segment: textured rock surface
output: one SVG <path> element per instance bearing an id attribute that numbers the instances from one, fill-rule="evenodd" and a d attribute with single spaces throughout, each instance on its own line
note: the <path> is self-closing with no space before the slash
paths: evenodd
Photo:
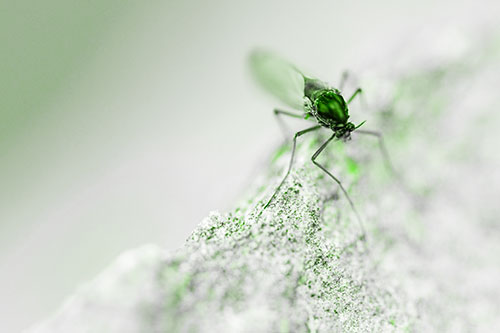
<path id="1" fill-rule="evenodd" d="M 200 224 L 180 250 L 166 254 L 159 247 L 149 246 L 125 254 L 97 279 L 77 292 L 54 317 L 34 328 L 32 332 L 323 332 L 435 331 L 439 332 L 490 331 L 499 326 L 500 293 L 497 284 L 500 279 L 500 237 L 498 200 L 500 155 L 497 151 L 500 98 L 492 87 L 500 75 L 498 38 L 491 38 L 425 67 L 422 63 L 401 64 L 401 75 L 396 78 L 377 73 L 363 81 L 371 111 L 350 111 L 355 121 L 367 119 L 366 128 L 382 129 L 402 179 L 400 183 L 385 170 L 375 140 L 356 134 L 348 145 L 334 144 L 318 159 L 343 181 L 363 217 L 368 241 L 359 240 L 361 230 L 344 196 L 337 193 L 333 182 L 310 162 L 310 157 L 327 137 L 327 132 L 308 135 L 300 140 L 295 167 L 273 204 L 259 216 L 260 209 L 280 180 L 289 158 L 289 143 L 277 151 L 267 175 L 263 175 L 233 211 L 227 214 L 213 213 Z"/>

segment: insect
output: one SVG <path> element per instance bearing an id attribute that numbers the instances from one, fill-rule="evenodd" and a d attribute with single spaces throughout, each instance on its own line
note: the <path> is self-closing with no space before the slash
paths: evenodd
<path id="1" fill-rule="evenodd" d="M 324 128 L 331 130 L 332 134 L 316 151 L 311 158 L 312 162 L 336 182 L 348 201 L 359 223 L 362 233 L 361 239 L 365 239 L 365 229 L 361 218 L 351 198 L 339 179 L 318 162 L 317 158 L 332 141 L 337 140 L 344 142 L 350 140 L 352 132 L 376 137 L 387 166 L 392 172 L 394 169 L 390 161 L 381 133 L 375 131 L 358 129 L 366 122 L 364 121 L 356 125 L 349 121 L 349 105 L 358 95 L 362 94 L 362 89 L 358 88 L 347 100 L 343 97 L 341 90 L 346 78 L 346 74 L 343 75 L 338 89 L 330 86 L 326 83 L 320 80 L 306 76 L 296 67 L 271 52 L 261 50 L 252 52 L 250 58 L 250 65 L 256 79 L 263 87 L 289 106 L 302 112 L 301 113 L 291 112 L 279 109 L 274 109 L 274 114 L 283 127 L 281 116 L 300 118 L 316 122 L 316 124 L 298 132 L 293 137 L 292 153 L 286 174 L 266 204 L 262 209 L 261 213 L 272 203 L 291 171 L 295 154 L 297 138 L 305 134 Z"/>

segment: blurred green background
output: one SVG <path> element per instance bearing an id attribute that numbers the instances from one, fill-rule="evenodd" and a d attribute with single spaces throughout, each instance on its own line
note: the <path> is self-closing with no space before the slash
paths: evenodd
<path id="1" fill-rule="evenodd" d="M 259 93 L 248 75 L 246 64 L 247 53 L 255 46 L 271 47 L 312 73 L 334 83 L 342 70 L 368 68 L 374 60 L 392 62 L 387 57 L 428 26 L 446 25 L 464 27 L 494 20 L 500 6 L 498 2 L 456 1 L 380 1 L 376 2 L 330 1 L 293 2 L 287 1 L 125 1 L 121 0 L 79 1 L 6 1 L 0 4 L 0 295 L 0 332 L 18 331 L 53 313 L 65 298 L 80 285 L 94 276 L 121 252 L 132 247 L 151 242 L 173 249 L 181 245 L 195 225 L 211 210 L 230 208 L 282 136 L 270 112 L 276 101 Z"/>

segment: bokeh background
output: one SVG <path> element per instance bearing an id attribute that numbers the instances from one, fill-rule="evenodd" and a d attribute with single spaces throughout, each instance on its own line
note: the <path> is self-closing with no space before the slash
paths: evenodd
<path id="1" fill-rule="evenodd" d="M 141 1 L 105 0 L 93 1 L 32 1 L 0 2 L 0 299 L 0 332 L 16 332 L 49 315 L 80 285 L 94 276 L 124 250 L 146 243 L 155 243 L 172 250 L 179 247 L 198 222 L 212 210 L 226 210 L 232 206 L 281 139 L 281 134 L 270 110 L 277 102 L 259 91 L 249 77 L 245 59 L 255 46 L 273 48 L 306 70 L 334 83 L 343 70 L 362 71 L 381 62 L 401 61 L 398 51 L 422 32 L 447 27 L 468 31 L 480 25 L 494 24 L 499 19 L 500 1 L 367 1 L 363 2 L 345 1 Z M 425 54 L 427 43 L 420 50 Z"/>

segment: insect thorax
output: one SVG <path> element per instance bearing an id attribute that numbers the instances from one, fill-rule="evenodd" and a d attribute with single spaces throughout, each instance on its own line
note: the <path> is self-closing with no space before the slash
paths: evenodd
<path id="1" fill-rule="evenodd" d="M 338 90 L 329 88 L 331 89 L 319 89 L 304 96 L 304 107 L 305 111 L 315 117 L 320 124 L 324 126 L 332 129 L 345 126 L 347 124 L 349 116 L 348 111 L 347 104 Z"/>

